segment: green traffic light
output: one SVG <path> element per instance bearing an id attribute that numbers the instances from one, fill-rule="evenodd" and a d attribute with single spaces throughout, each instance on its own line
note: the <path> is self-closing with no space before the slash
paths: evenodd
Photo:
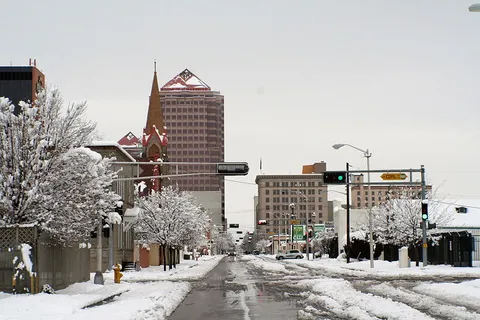
<path id="1" fill-rule="evenodd" d="M 339 175 L 341 176 L 338 176 L 338 180 L 342 181 L 343 180 L 343 176 Z"/>
<path id="2" fill-rule="evenodd" d="M 422 218 L 423 220 L 427 220 L 428 218 L 428 214 L 422 214 Z"/>

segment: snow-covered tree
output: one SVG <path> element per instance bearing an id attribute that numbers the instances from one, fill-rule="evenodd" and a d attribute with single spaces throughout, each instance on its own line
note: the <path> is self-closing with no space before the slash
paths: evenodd
<path id="1" fill-rule="evenodd" d="M 230 247 L 234 246 L 234 241 L 233 237 L 230 233 L 226 232 L 219 232 L 218 230 L 214 229 L 212 232 L 212 238 L 214 246 L 215 246 L 219 253 L 223 253 L 227 251 Z"/>
<path id="2" fill-rule="evenodd" d="M 165 255 L 167 249 L 176 248 L 180 248 L 186 246 L 195 246 L 201 243 L 205 240 L 205 236 L 209 228 L 208 217 L 206 213 L 197 203 L 197 201 L 191 193 L 184 191 L 180 191 L 177 187 L 171 186 L 167 186 L 160 192 L 153 191 L 150 195 L 142 197 L 136 196 L 137 205 L 140 209 L 140 212 L 135 229 L 137 234 L 137 241 L 144 244 L 153 243 L 158 243 L 163 247 Z"/>
<path id="3" fill-rule="evenodd" d="M 33 202 L 31 215 L 33 220 L 39 222 L 43 230 L 49 233 L 50 237 L 63 244 L 87 237 L 102 220 L 106 223 L 113 223 L 111 213 L 116 206 L 120 204 L 121 197 L 111 190 L 112 180 L 118 175 L 109 169 L 112 159 L 104 158 L 99 154 L 87 148 L 74 148 L 57 158 L 51 161 L 51 169 L 47 177 L 40 184 L 40 192 Z"/>
<path id="4" fill-rule="evenodd" d="M 263 239 L 259 240 L 256 244 L 257 251 L 258 250 L 259 250 L 263 252 L 265 252 L 265 248 L 269 245 L 270 242 L 269 241 L 265 239 Z"/>
<path id="5" fill-rule="evenodd" d="M 257 243 L 257 237 L 255 236 L 250 235 L 246 234 L 243 240 L 241 245 L 241 249 L 245 252 L 252 252 L 256 249 Z"/>
<path id="6" fill-rule="evenodd" d="M 373 226 L 373 231 L 376 243 L 413 247 L 421 243 L 423 234 L 420 226 L 421 218 L 421 206 L 422 200 L 418 199 L 418 188 L 405 187 L 399 190 L 395 190 L 395 194 L 388 194 L 385 203 L 379 206 L 372 208 Z M 429 207 L 429 223 L 436 223 L 440 225 L 444 225 L 453 219 L 452 215 L 448 212 L 444 206 L 438 205 L 442 202 L 436 196 L 436 192 L 429 192 L 426 197 Z M 359 224 L 359 231 L 368 232 L 369 228 L 368 217 L 365 217 L 364 222 Z M 427 230 L 427 236 L 431 238 L 430 234 L 437 231 L 435 229 Z"/>
<path id="7" fill-rule="evenodd" d="M 319 232 L 311 241 L 311 243 L 314 253 L 318 251 L 321 254 L 329 253 L 332 245 L 332 243 L 336 235 L 333 231 L 326 231 L 322 232 Z"/>
<path id="8" fill-rule="evenodd" d="M 78 201 L 88 197 L 87 193 L 92 193 L 91 197 L 97 199 L 97 212 L 102 211 L 116 201 L 117 197 L 107 190 L 113 174 L 108 171 L 107 163 L 100 164 L 95 158 L 83 156 L 79 161 L 84 164 L 78 167 L 68 165 L 68 161 L 74 161 L 72 157 L 82 154 L 82 152 L 68 154 L 69 150 L 86 145 L 95 137 L 95 124 L 85 120 L 86 102 L 71 104 L 65 110 L 61 96 L 57 89 L 40 92 L 34 104 L 19 103 L 20 111 L 18 115 L 14 114 L 14 106 L 7 98 L 0 98 L 0 220 L 5 224 L 40 223 L 60 242 L 74 241 L 83 234 L 87 226 L 91 229 L 90 211 L 83 211 L 85 207 L 69 203 L 64 199 L 74 199 L 65 197 L 69 191 L 78 195 L 84 195 Z M 81 231 L 61 235 L 67 226 L 71 222 L 72 216 L 79 220 L 72 226 Z M 75 180 L 82 178 L 82 184 L 74 185 L 66 181 L 54 181 L 70 179 Z M 77 210 L 69 212 L 59 209 L 63 205 L 70 209 L 74 208 Z M 103 185 L 95 191 L 89 187 Z M 60 188 L 52 192 L 54 184 Z M 63 187 L 70 188 L 64 191 Z"/>

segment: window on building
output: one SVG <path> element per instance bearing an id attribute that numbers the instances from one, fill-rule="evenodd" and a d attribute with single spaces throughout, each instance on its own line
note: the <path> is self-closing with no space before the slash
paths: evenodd
<path id="1" fill-rule="evenodd" d="M 270 210 L 270 206 L 268 205 L 267 204 L 265 209 L 267 210 Z"/>

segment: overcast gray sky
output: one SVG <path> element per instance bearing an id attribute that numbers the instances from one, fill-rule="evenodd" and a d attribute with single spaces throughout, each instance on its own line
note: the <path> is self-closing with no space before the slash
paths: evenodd
<path id="1" fill-rule="evenodd" d="M 351 149 L 334 150 L 331 146 L 336 143 L 349 143 L 372 152 L 371 169 L 416 168 L 425 165 L 429 181 L 435 186 L 442 184 L 440 193 L 471 197 L 480 195 L 478 159 L 480 134 L 478 111 L 480 77 L 480 15 L 467 11 L 471 1 L 460 0 L 346 1 L 219 0 L 197 1 L 18 1 L 2 0 L 0 65 L 26 65 L 29 57 L 36 58 L 39 68 L 46 74 L 47 83 L 57 85 L 64 94 L 65 101 L 89 100 L 89 117 L 96 121 L 106 140 L 117 140 L 129 131 L 140 134 L 145 122 L 152 77 L 153 60 L 157 59 L 160 86 L 187 67 L 213 88 L 221 91 L 225 96 L 226 157 L 228 161 L 248 161 L 252 167 L 249 177 L 228 179 L 245 183 L 227 182 L 227 215 L 230 222 L 244 223 L 253 212 L 254 180 L 259 171 L 259 158 L 263 157 L 263 171 L 267 174 L 300 173 L 302 165 L 324 160 L 328 169 L 344 169 L 346 160 L 357 168 L 365 169 L 366 163 L 361 153 Z"/>

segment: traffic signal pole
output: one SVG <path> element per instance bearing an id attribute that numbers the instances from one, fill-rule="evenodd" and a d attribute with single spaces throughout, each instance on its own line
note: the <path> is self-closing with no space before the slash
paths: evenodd
<path id="1" fill-rule="evenodd" d="M 422 244 L 423 250 L 422 254 L 423 258 L 423 267 L 427 266 L 428 262 L 427 256 L 428 252 L 427 233 L 427 226 L 428 219 L 422 221 L 422 234 L 423 242 L 422 240 L 423 246 Z M 426 196 L 425 175 L 425 170 L 424 165 L 421 165 L 421 194 L 422 204 L 424 200 L 425 201 Z"/>
<path id="2" fill-rule="evenodd" d="M 350 188 L 349 181 L 350 183 L 349 170 L 349 163 L 346 163 L 346 255 L 347 263 L 350 263 Z"/>

